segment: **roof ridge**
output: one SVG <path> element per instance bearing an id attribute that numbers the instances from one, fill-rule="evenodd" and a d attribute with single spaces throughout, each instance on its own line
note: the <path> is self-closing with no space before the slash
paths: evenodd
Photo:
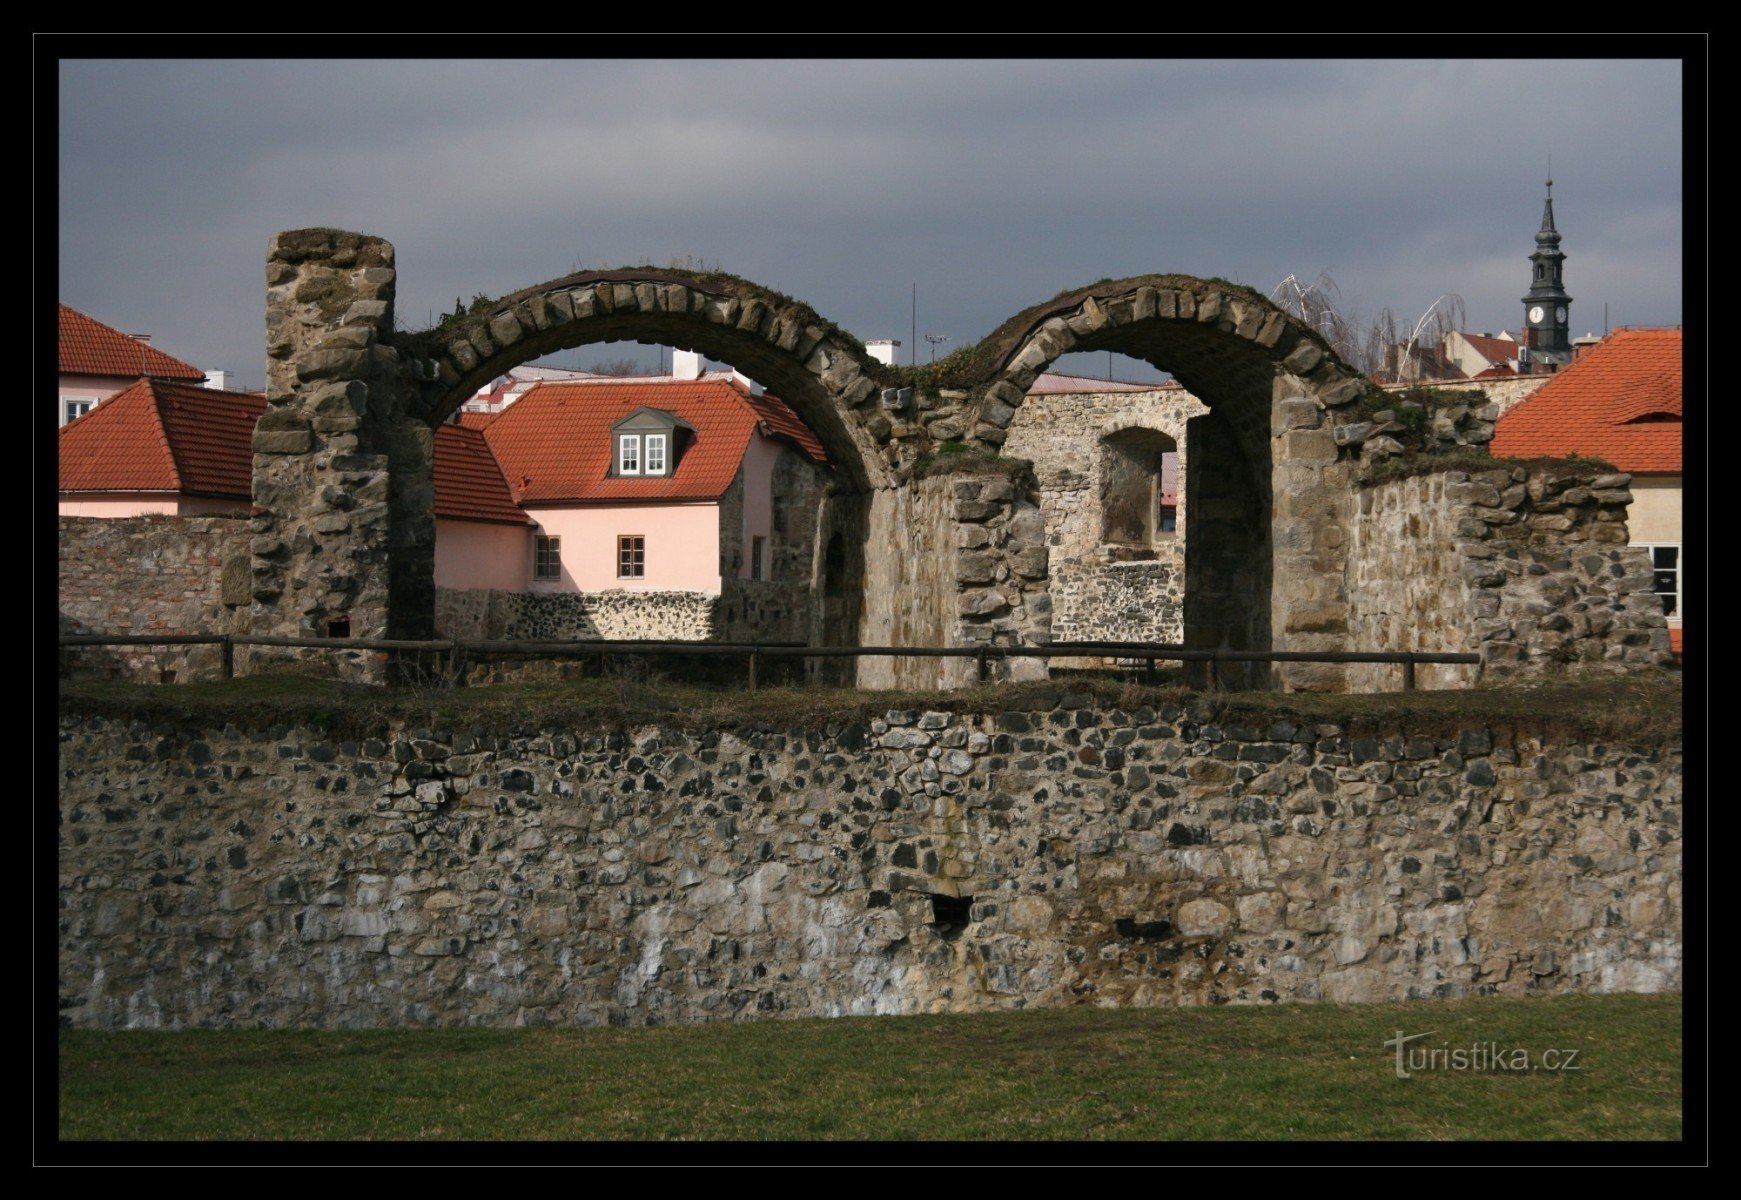
<path id="1" fill-rule="evenodd" d="M 169 457 L 172 478 L 177 490 L 184 490 L 186 482 L 182 461 L 177 452 L 174 439 L 169 436 L 168 423 L 163 408 L 165 402 L 174 403 L 173 398 L 160 393 L 157 381 L 146 377 L 141 380 L 152 400 L 152 412 L 156 422 L 157 433 Z"/>

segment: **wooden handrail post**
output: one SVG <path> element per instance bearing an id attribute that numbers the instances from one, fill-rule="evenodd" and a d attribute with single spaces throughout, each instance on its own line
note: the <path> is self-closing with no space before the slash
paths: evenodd
<path id="1" fill-rule="evenodd" d="M 759 666 L 759 645 L 752 645 L 748 658 L 748 686 L 751 691 L 757 690 L 758 686 Z"/>
<path id="2" fill-rule="evenodd" d="M 987 648 L 983 645 L 978 649 L 977 660 L 978 683 L 986 683 L 989 679 L 989 662 Z"/>
<path id="3" fill-rule="evenodd" d="M 1403 662 L 1403 692 L 1413 692 L 1416 688 L 1416 665 L 1414 657 L 1411 653 Z"/>
<path id="4" fill-rule="evenodd" d="M 222 676 L 226 679 L 234 679 L 234 641 L 229 635 L 225 635 L 221 641 L 222 659 Z"/>

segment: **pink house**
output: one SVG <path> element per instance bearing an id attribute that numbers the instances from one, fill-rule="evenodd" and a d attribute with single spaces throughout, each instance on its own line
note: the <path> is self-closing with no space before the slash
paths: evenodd
<path id="1" fill-rule="evenodd" d="M 722 372 L 699 378 L 647 381 L 620 378 L 538 384 L 486 423 L 467 413 L 481 428 L 520 507 L 537 522 L 529 574 L 522 586 L 534 592 L 680 592 L 719 596 L 731 581 L 808 583 L 815 501 L 826 478 L 828 457 L 816 437 L 785 404 Z"/>
<path id="2" fill-rule="evenodd" d="M 827 456 L 816 436 L 783 403 L 725 372 L 687 379 L 606 379 L 537 384 L 498 413 L 467 413 L 436 430 L 434 460 L 438 625 L 480 636 L 512 636 L 807 639 L 815 613 L 810 594 L 817 516 L 829 475 Z M 142 377 L 60 430 L 59 510 L 62 516 L 121 518 L 151 514 L 186 516 L 247 512 L 252 502 L 252 431 L 265 408 L 262 396 Z"/>
<path id="3" fill-rule="evenodd" d="M 152 348 L 144 335 L 129 335 L 93 319 L 61 303 L 59 311 L 58 371 L 58 424 L 65 425 L 146 376 L 166 381 L 198 385 L 206 380 L 206 372 Z"/>

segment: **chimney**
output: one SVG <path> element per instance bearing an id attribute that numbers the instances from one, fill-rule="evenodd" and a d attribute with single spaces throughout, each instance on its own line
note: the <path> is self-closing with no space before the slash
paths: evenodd
<path id="1" fill-rule="evenodd" d="M 898 340 L 880 339 L 865 343 L 867 352 L 875 360 L 885 365 L 894 365 L 898 355 L 898 351 L 902 343 Z"/>
<path id="2" fill-rule="evenodd" d="M 219 390 L 232 390 L 231 373 L 223 370 L 210 370 L 205 372 L 204 387 L 208 389 Z"/>
<path id="3" fill-rule="evenodd" d="M 701 355 L 690 350 L 673 349 L 672 362 L 672 371 L 674 380 L 699 380 L 702 374 L 703 359 Z"/>

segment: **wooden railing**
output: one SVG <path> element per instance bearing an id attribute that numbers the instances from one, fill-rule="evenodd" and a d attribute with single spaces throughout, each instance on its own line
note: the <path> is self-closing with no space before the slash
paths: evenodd
<path id="1" fill-rule="evenodd" d="M 1141 664 L 1151 680 L 1157 662 L 1201 662 L 1209 664 L 1209 686 L 1219 687 L 1219 666 L 1232 663 L 1399 664 L 1403 669 L 1403 691 L 1416 690 L 1416 664 L 1479 664 L 1478 654 L 1410 651 L 1304 651 L 1193 649 L 1178 644 L 1130 642 L 1077 642 L 1032 646 L 926 647 L 858 646 L 818 647 L 795 643 L 747 643 L 635 641 L 324 638 L 264 635 L 164 634 L 128 635 L 91 633 L 59 635 L 60 647 L 121 646 L 220 645 L 224 678 L 234 677 L 234 647 L 251 646 L 447 654 L 451 673 L 469 655 L 508 654 L 552 658 L 629 655 L 747 656 L 749 689 L 758 688 L 762 660 L 778 658 L 899 657 L 974 658 L 979 682 L 989 682 L 991 660 L 1018 658 L 1110 658 Z"/>

